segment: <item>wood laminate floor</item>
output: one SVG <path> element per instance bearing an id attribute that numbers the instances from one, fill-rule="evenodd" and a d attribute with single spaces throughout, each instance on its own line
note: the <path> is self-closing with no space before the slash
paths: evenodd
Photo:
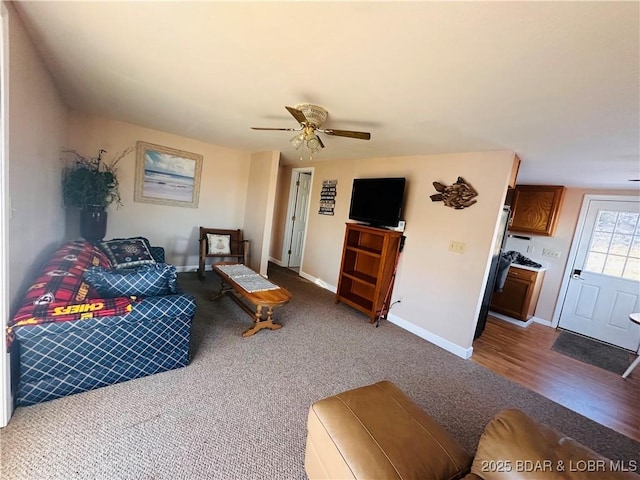
<path id="1" fill-rule="evenodd" d="M 556 329 L 534 323 L 524 328 L 490 317 L 483 334 L 473 344 L 472 360 L 485 367 L 566 407 L 631 438 L 640 441 L 640 366 L 635 369 L 626 380 L 621 375 L 581 362 L 551 350 L 553 344 L 559 333 Z M 629 358 L 630 364 L 634 357 L 630 354 Z"/>

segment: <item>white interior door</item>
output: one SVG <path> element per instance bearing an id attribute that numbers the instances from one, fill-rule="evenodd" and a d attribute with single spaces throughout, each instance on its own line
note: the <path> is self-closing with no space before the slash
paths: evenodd
<path id="1" fill-rule="evenodd" d="M 586 205 L 586 213 L 564 302 L 559 321 L 559 327 L 636 352 L 640 344 L 640 326 L 630 321 L 628 314 L 639 311 L 640 283 L 640 199 L 619 201 L 591 199 Z"/>
<path id="2" fill-rule="evenodd" d="M 299 267 L 301 264 L 302 255 L 304 244 L 304 238 L 307 224 L 309 200 L 309 194 L 311 186 L 311 173 L 307 172 L 300 172 L 298 175 L 296 194 L 295 207 L 293 215 L 291 219 L 291 241 L 289 249 L 289 254 L 288 267 Z"/>
<path id="3" fill-rule="evenodd" d="M 4 3 L 0 3 L 0 323 L 3 333 L 9 318 L 9 291 L 8 232 L 11 206 L 8 185 L 8 138 L 9 134 L 8 121 L 8 67 L 8 12 Z M 0 428 L 5 427 L 8 423 L 13 411 L 13 401 L 11 390 L 10 360 L 4 340 L 0 346 Z"/>

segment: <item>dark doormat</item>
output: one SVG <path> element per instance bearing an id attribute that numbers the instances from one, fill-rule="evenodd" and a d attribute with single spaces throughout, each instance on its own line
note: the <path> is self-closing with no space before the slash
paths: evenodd
<path id="1" fill-rule="evenodd" d="M 632 361 L 634 357 L 628 351 L 585 337 L 565 331 L 561 331 L 553 345 L 552 350 L 575 359 L 621 375 L 625 371 Z"/>

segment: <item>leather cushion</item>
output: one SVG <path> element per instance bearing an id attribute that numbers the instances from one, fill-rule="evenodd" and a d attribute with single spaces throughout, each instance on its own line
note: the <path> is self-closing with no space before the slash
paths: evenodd
<path id="1" fill-rule="evenodd" d="M 527 479 L 537 480 L 574 479 L 608 480 L 613 479 L 640 479 L 637 475 L 626 472 L 611 472 L 612 462 L 576 441 L 548 426 L 535 421 L 521 411 L 514 409 L 508 409 L 499 413 L 487 424 L 479 442 L 471 473 L 484 480 Z"/>
<path id="2" fill-rule="evenodd" d="M 348 478 L 369 479 L 373 478 L 398 479 L 459 478 L 468 472 L 472 457 L 451 435 L 407 397 L 399 388 L 389 381 L 382 382 L 341 393 L 312 404 L 309 413 L 307 447 L 305 466 L 309 478 Z"/>

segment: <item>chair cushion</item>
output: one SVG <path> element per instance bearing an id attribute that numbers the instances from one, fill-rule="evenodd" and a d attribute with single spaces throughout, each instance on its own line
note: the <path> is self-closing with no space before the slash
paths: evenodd
<path id="1" fill-rule="evenodd" d="M 305 470 L 309 479 L 459 479 L 468 472 L 472 457 L 449 433 L 390 381 L 384 381 L 351 390 L 315 402 L 310 408 L 307 423 L 307 441 L 305 455 Z"/>
<path id="2" fill-rule="evenodd" d="M 231 253 L 230 246 L 230 235 L 210 234 L 207 234 L 208 255 L 222 255 Z"/>
<path id="3" fill-rule="evenodd" d="M 582 479 L 591 478 L 600 480 L 627 479 L 638 479 L 637 475 L 631 472 L 615 471 L 616 464 L 569 437 L 547 425 L 534 420 L 518 409 L 507 409 L 497 414 L 487 425 L 480 439 L 470 473 L 484 480 L 500 480 L 504 479 L 535 480 L 542 478 L 552 480 Z"/>
<path id="4" fill-rule="evenodd" d="M 107 269 L 99 267 L 92 267 L 86 270 L 84 274 L 85 280 L 96 289 L 98 293 L 106 298 L 125 296 L 139 296 L 143 297 L 173 294 L 177 293 L 177 271 L 173 265 L 162 263 L 156 263 L 152 265 L 146 265 L 133 269 Z"/>
<path id="5" fill-rule="evenodd" d="M 107 241 L 100 242 L 99 246 L 105 253 L 108 257 L 113 268 L 129 268 L 138 266 L 155 264 L 156 262 L 153 258 L 149 248 L 148 240 L 142 237 L 133 237 L 129 238 L 115 239 Z"/>

